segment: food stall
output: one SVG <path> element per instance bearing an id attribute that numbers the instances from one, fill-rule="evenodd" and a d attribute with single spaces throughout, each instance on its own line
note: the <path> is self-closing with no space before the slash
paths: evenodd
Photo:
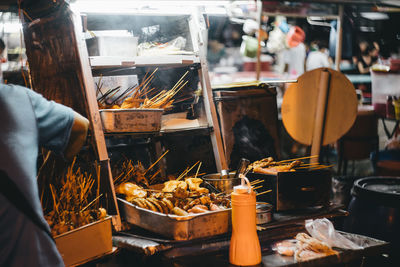
<path id="1" fill-rule="evenodd" d="M 38 176 L 46 217 L 52 229 L 57 246 L 67 266 L 98 263 L 107 266 L 128 266 L 134 262 L 141 266 L 223 266 L 238 262 L 232 255 L 240 257 L 241 252 L 232 252 L 232 235 L 243 236 L 237 225 L 251 226 L 260 263 L 265 266 L 304 266 L 343 265 L 378 260 L 381 254 L 389 253 L 390 246 L 388 242 L 361 235 L 334 230 L 332 221 L 348 215 L 343 206 L 330 202 L 332 166 L 318 161 L 321 146 L 335 141 L 347 131 L 355 120 L 356 108 L 355 92 L 343 75 L 333 70 L 320 69 L 300 78 L 288 88 L 288 93 L 282 104 L 282 117 L 290 135 L 295 139 L 312 146 L 312 155 L 283 160 L 279 151 L 278 112 L 274 83 L 260 82 L 246 84 L 250 89 L 243 90 L 243 84 L 231 84 L 212 88 L 206 57 L 207 29 L 207 12 L 216 12 L 216 5 L 158 2 L 156 6 L 146 3 L 101 1 L 96 5 L 84 0 L 69 4 L 63 1 L 49 1 L 43 7 L 28 1 L 22 6 L 23 31 L 32 87 L 46 97 L 71 107 L 88 118 L 91 123 L 89 138 L 78 157 L 69 167 L 48 153 Z M 261 126 L 271 134 L 271 154 L 248 160 L 239 160 L 245 153 L 232 141 L 236 122 L 245 119 L 262 121 Z M 239 201 L 234 200 L 236 194 L 248 196 L 253 202 L 247 211 L 250 216 L 238 216 Z M 318 223 L 324 224 L 332 234 L 328 239 L 318 239 L 318 230 Z M 336 114 L 333 109 L 340 101 L 341 107 Z M 341 101 L 338 91 L 347 98 Z M 57 176 L 65 177 L 56 183 Z M 265 117 L 256 113 L 269 113 Z M 231 152 L 237 153 L 234 161 Z M 337 54 L 342 54 L 339 44 Z"/>

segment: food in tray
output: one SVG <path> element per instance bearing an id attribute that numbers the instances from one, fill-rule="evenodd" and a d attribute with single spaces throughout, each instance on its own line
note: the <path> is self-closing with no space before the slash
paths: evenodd
<path id="1" fill-rule="evenodd" d="M 284 240 L 279 242 L 274 245 L 274 250 L 276 250 L 280 255 L 287 256 L 293 256 L 296 250 L 297 242 L 297 240 Z"/>
<path id="2" fill-rule="evenodd" d="M 313 158 L 318 156 L 309 156 L 295 159 L 291 159 L 279 161 L 275 161 L 272 157 L 265 158 L 254 162 L 248 166 L 248 170 L 256 173 L 272 175 L 276 175 L 280 172 L 292 172 L 303 169 L 306 170 L 314 170 L 328 168 L 332 167 L 334 165 L 323 165 L 318 163 L 305 163 L 301 160 Z"/>
<path id="3" fill-rule="evenodd" d="M 249 165 L 250 170 L 251 170 L 256 173 L 268 174 L 275 175 L 279 172 L 284 172 L 295 171 L 295 168 L 300 166 L 303 162 L 299 160 L 295 160 L 291 162 L 280 162 L 274 161 L 273 157 L 269 157 L 258 161 L 256 161 Z"/>
<path id="4" fill-rule="evenodd" d="M 186 45 L 186 38 L 180 36 L 178 37 L 165 43 L 155 42 L 144 42 L 139 44 L 138 47 L 138 55 L 141 56 L 157 56 L 163 55 L 186 54 L 193 54 L 193 52 L 187 51 L 184 50 Z"/>
<path id="5" fill-rule="evenodd" d="M 229 196 L 220 194 L 210 193 L 209 194 L 208 189 L 200 187 L 202 179 L 198 178 L 188 178 L 183 181 L 178 181 L 174 180 L 165 182 L 164 187 L 161 191 L 149 189 L 145 189 L 139 186 L 133 186 L 129 183 L 125 183 L 121 184 L 117 187 L 116 192 L 124 195 L 126 200 L 139 207 L 144 208 L 149 210 L 166 214 L 171 214 L 181 216 L 186 216 L 190 214 L 205 213 L 203 212 L 222 210 L 230 207 L 230 201 Z M 146 192 L 145 195 L 141 193 Z"/>
<path id="6" fill-rule="evenodd" d="M 93 222 L 103 219 L 108 215 L 104 208 L 99 207 L 99 200 L 102 195 L 99 192 L 99 183 L 95 182 L 99 180 L 99 176 L 95 179 L 92 176 L 82 172 L 80 168 L 76 170 L 74 169 L 75 159 L 62 179 L 57 187 L 51 184 L 49 185 L 52 199 L 51 202 L 51 211 L 45 213 L 45 218 L 51 229 L 52 236 L 55 236 L 80 227 Z M 46 207 L 46 203 L 42 203 L 42 207 Z M 100 171 L 97 167 L 98 175 Z M 97 188 L 93 185 L 97 184 Z"/>
<path id="7" fill-rule="evenodd" d="M 300 233 L 296 235 L 296 240 L 298 240 L 297 247 L 295 254 L 295 257 L 296 261 L 306 261 L 315 258 L 332 255 L 338 254 L 338 252 L 334 250 L 329 246 L 325 243 L 314 238 L 305 233 Z"/>
<path id="8" fill-rule="evenodd" d="M 312 259 L 326 256 L 339 254 L 329 246 L 325 243 L 317 239 L 312 237 L 305 233 L 298 233 L 294 240 L 284 240 L 279 242 L 275 244 L 274 249 L 280 254 L 284 256 L 294 256 L 297 262 L 307 261 Z"/>
<path id="9" fill-rule="evenodd" d="M 101 109 L 170 109 L 175 101 L 175 97 L 180 90 L 186 86 L 188 82 L 183 80 L 188 73 L 188 70 L 170 90 L 159 90 L 149 87 L 154 78 L 154 73 L 158 70 L 156 69 L 149 75 L 145 75 L 142 82 L 137 86 L 129 87 L 120 93 L 121 87 L 120 85 L 103 93 L 101 78 L 97 84 L 97 99 L 100 110 Z"/>

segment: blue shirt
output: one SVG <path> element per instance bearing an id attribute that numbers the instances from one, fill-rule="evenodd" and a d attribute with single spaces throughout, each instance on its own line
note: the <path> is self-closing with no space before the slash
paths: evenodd
<path id="1" fill-rule="evenodd" d="M 48 227 L 44 217 L 39 197 L 36 177 L 37 173 L 37 158 L 40 145 L 55 152 L 62 153 L 66 147 L 68 142 L 74 118 L 74 112 L 68 107 L 47 100 L 39 94 L 24 87 L 0 84 L 0 169 L 6 172 L 29 202 L 44 224 Z M 49 236 L 9 202 L 4 196 L 0 193 L 0 266 L 64 266 L 62 259 L 54 243 Z"/>

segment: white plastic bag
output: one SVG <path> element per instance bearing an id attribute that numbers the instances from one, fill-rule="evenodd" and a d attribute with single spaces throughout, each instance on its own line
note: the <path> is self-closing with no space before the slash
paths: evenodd
<path id="1" fill-rule="evenodd" d="M 364 248 L 356 244 L 352 241 L 348 239 L 335 230 L 333 225 L 328 219 L 324 218 L 322 219 L 310 220 L 306 220 L 305 227 L 311 236 L 327 244 L 332 247 L 347 249 L 362 249 Z"/>

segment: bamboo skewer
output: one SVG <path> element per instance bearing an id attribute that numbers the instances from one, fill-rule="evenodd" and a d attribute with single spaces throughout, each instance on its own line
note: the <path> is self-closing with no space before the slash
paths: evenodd
<path id="1" fill-rule="evenodd" d="M 197 169 L 195 176 L 196 179 L 197 177 L 197 176 L 201 167 L 202 163 L 201 161 Z"/>
<path id="2" fill-rule="evenodd" d="M 257 193 L 256 196 L 257 196 L 268 193 L 272 192 L 272 190 L 268 190 L 260 193 Z"/>
<path id="3" fill-rule="evenodd" d="M 312 170 L 316 170 L 320 169 L 329 168 L 333 167 L 335 165 L 321 165 L 321 166 L 314 168 L 310 169 Z"/>
<path id="4" fill-rule="evenodd" d="M 167 151 L 160 156 L 148 169 L 144 172 L 144 175 L 158 163 L 169 151 L 168 149 Z"/>
<path id="5" fill-rule="evenodd" d="M 302 159 L 309 159 L 314 158 L 319 156 L 317 155 L 312 155 L 314 156 L 309 156 L 297 158 L 290 159 L 284 160 L 277 162 L 278 163 L 288 162 Z"/>
<path id="6" fill-rule="evenodd" d="M 250 182 L 251 185 L 254 185 L 264 182 L 263 180 L 259 180 L 259 181 Z"/>
<path id="7" fill-rule="evenodd" d="M 196 165 L 200 163 L 200 161 L 197 161 L 193 166 L 188 169 L 187 169 L 183 172 L 182 173 L 176 180 L 180 180 L 181 179 L 189 173 Z"/>
<path id="8" fill-rule="evenodd" d="M 264 187 L 263 186 L 263 185 L 255 187 L 251 188 L 254 190 Z"/>

